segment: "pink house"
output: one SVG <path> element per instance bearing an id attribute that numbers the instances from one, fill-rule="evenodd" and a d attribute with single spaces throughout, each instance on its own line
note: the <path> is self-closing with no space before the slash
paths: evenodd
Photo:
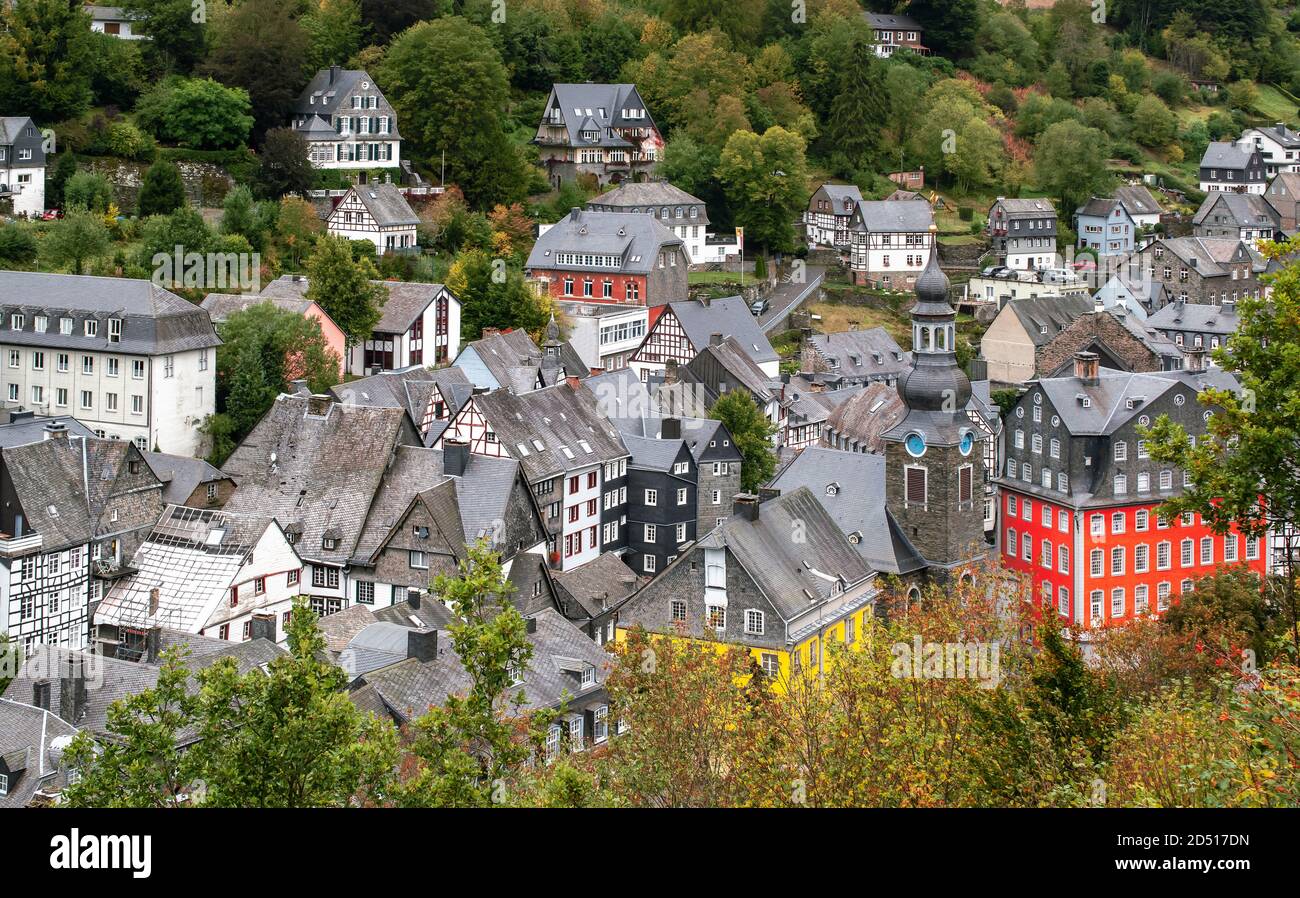
<path id="1" fill-rule="evenodd" d="M 263 302 L 269 302 L 281 309 L 314 318 L 318 321 L 327 346 L 339 359 L 339 375 L 341 380 L 346 353 L 346 342 L 344 332 L 318 304 L 303 297 L 298 292 L 284 291 L 285 295 L 276 295 L 277 291 L 271 289 L 279 282 L 273 282 L 260 294 L 241 295 L 209 293 L 202 302 L 201 307 L 208 312 L 214 324 L 220 324 L 234 313 Z"/>

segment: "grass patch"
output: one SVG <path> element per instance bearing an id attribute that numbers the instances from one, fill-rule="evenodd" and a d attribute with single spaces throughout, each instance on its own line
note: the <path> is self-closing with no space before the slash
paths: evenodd
<path id="1" fill-rule="evenodd" d="M 813 323 L 816 329 L 826 333 L 834 333 L 848 331 L 854 326 L 861 330 L 882 326 L 906 351 L 911 345 L 911 328 L 906 317 L 887 309 L 880 309 L 842 303 L 821 302 L 805 305 L 807 310 L 822 319 Z"/>
<path id="2" fill-rule="evenodd" d="M 740 284 L 740 277 L 738 273 L 719 271 L 690 271 L 688 275 L 688 285 L 705 285 Z"/>

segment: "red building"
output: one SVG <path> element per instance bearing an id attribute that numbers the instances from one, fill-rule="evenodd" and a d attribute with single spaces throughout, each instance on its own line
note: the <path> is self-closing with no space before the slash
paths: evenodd
<path id="1" fill-rule="evenodd" d="M 1164 413 L 1198 437 L 1205 433 L 1206 409 L 1195 401 L 1204 385 L 1227 386 L 1223 372 L 1201 368 L 1202 354 L 1192 354 L 1190 370 L 1141 374 L 1100 369 L 1095 353 L 1078 353 L 1074 376 L 1033 381 L 1006 419 L 1007 459 L 1000 485 L 1000 548 L 1002 564 L 1031 578 L 1034 594 L 1078 628 L 1105 626 L 1164 611 L 1200 577 L 1212 573 L 1218 565 L 1244 564 L 1263 576 L 1267 566 L 1264 542 L 1238 533 L 1216 534 L 1194 513 L 1167 521 L 1157 513 L 1162 502 L 1180 493 L 1185 484 L 1184 472 L 1151 460 L 1139 431 Z"/>
<path id="2" fill-rule="evenodd" d="M 687 275 L 690 261 L 681 238 L 651 216 L 612 212 L 575 210 L 539 235 L 527 262 L 527 273 L 544 292 L 557 299 L 577 299 L 586 302 L 628 304 L 655 307 L 687 298 Z"/>

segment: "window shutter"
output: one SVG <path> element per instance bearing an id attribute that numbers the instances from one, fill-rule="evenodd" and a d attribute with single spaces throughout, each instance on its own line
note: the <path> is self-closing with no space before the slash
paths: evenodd
<path id="1" fill-rule="evenodd" d="M 964 466 L 959 469 L 959 502 L 970 502 L 972 498 L 972 468 L 968 466 Z"/>
<path id="2" fill-rule="evenodd" d="M 909 503 L 926 504 L 926 469 L 914 467 L 906 469 L 905 484 L 905 501 Z"/>

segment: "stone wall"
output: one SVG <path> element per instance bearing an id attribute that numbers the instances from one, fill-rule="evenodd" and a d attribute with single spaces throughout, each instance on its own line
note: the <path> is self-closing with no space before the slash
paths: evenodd
<path id="1" fill-rule="evenodd" d="M 217 207 L 222 204 L 226 192 L 234 186 L 234 180 L 225 169 L 207 162 L 177 161 L 177 166 L 180 171 L 187 198 L 193 204 L 200 207 Z M 105 176 L 113 186 L 115 199 L 120 209 L 128 213 L 135 211 L 141 186 L 150 164 L 113 158 L 102 157 L 90 160 L 89 169 Z"/>

